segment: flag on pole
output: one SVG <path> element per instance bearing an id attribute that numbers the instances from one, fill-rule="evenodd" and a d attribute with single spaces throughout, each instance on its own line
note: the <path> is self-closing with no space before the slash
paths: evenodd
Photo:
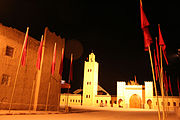
<path id="1" fill-rule="evenodd" d="M 166 92 L 168 92 L 168 85 L 166 72 L 165 70 L 164 77 L 164 84 Z"/>
<path id="2" fill-rule="evenodd" d="M 141 28 L 143 29 L 148 26 L 150 25 L 145 14 L 143 10 L 142 4 L 142 0 L 140 0 L 140 7 L 141 21 Z"/>
<path id="3" fill-rule="evenodd" d="M 59 73 L 62 77 L 63 68 L 63 64 L 64 54 L 64 48 L 62 48 L 61 60 Z"/>
<path id="4" fill-rule="evenodd" d="M 148 51 L 149 47 L 152 42 L 151 43 L 152 39 L 149 31 L 149 29 L 150 28 L 146 27 L 144 29 L 143 27 L 144 40 L 144 50 L 147 51 Z"/>
<path id="5" fill-rule="evenodd" d="M 166 50 L 165 52 L 166 46 L 164 42 L 160 28 L 160 25 L 158 23 L 159 35 L 159 45 L 162 46 L 162 50 L 165 60 L 168 66 L 168 61 L 166 55 Z"/>
<path id="6" fill-rule="evenodd" d="M 158 79 L 158 67 L 156 58 L 155 51 L 154 49 L 154 58 L 155 70 L 156 82 Z"/>
<path id="7" fill-rule="evenodd" d="M 172 87 L 171 86 L 170 75 L 169 78 L 169 88 L 172 96 L 173 96 Z"/>
<path id="8" fill-rule="evenodd" d="M 152 43 L 152 39 L 150 34 L 148 26 L 150 25 L 144 12 L 142 6 L 142 1 L 140 0 L 140 7 L 141 21 L 141 29 L 143 30 L 144 38 L 144 45 L 145 49 L 143 50 L 148 51 L 148 49 L 151 43 Z"/>
<path id="9" fill-rule="evenodd" d="M 56 55 L 56 44 L 55 42 L 53 54 L 53 59 L 51 69 L 51 74 L 54 75 L 55 67 Z"/>
<path id="10" fill-rule="evenodd" d="M 179 79 L 177 79 L 177 82 L 179 95 L 180 97 L 180 88 L 179 83 Z"/>
<path id="11" fill-rule="evenodd" d="M 25 66 L 25 62 L 27 53 L 27 41 L 28 37 L 29 27 L 27 27 L 27 29 L 25 37 L 23 46 L 23 50 L 22 54 L 21 61 L 22 66 Z"/>
<path id="12" fill-rule="evenodd" d="M 70 69 L 70 79 L 72 82 L 73 78 L 73 68 L 72 64 L 73 60 L 73 54 L 71 54 L 71 58 Z"/>
<path id="13" fill-rule="evenodd" d="M 160 71 L 160 61 L 159 54 L 159 50 L 157 38 L 156 36 L 156 50 L 157 58 L 157 62 L 159 69 L 159 73 Z"/>
<path id="14" fill-rule="evenodd" d="M 40 45 L 38 49 L 38 56 L 36 64 L 37 69 L 40 70 L 40 67 L 42 54 L 43 40 L 43 36 L 42 34 Z"/>

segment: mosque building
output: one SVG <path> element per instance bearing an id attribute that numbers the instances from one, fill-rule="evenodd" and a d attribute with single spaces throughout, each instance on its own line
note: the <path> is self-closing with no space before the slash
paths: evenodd
<path id="1" fill-rule="evenodd" d="M 145 85 L 139 85 L 135 82 L 133 81 L 132 80 L 130 84 L 126 84 L 126 82 L 124 81 L 117 81 L 117 94 L 118 95 L 114 96 L 111 95 L 100 86 L 98 84 L 98 78 L 99 66 L 98 62 L 95 61 L 95 56 L 92 52 L 89 56 L 89 60 L 84 62 L 84 74 L 83 85 L 83 89 L 79 89 L 73 92 L 73 94 L 69 94 L 67 93 L 61 94 L 60 101 L 60 105 L 67 105 L 71 106 L 76 105 L 91 106 L 104 107 L 109 107 L 130 108 L 134 108 L 153 109 L 157 109 L 157 100 L 156 96 L 153 96 L 153 82 L 151 81 L 144 81 Z M 165 101 L 166 107 L 166 108 L 170 109 L 174 109 L 179 107 L 180 105 L 180 101 L 179 97 L 171 96 L 165 96 L 164 103 Z M 160 109 L 162 109 L 162 104 L 163 104 L 162 100 L 162 96 L 158 96 L 158 98 L 160 105 Z"/>

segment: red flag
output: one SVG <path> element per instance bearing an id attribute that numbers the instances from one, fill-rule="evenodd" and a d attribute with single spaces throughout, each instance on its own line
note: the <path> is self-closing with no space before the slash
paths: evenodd
<path id="1" fill-rule="evenodd" d="M 159 54 L 159 50 L 157 38 L 156 36 L 156 47 L 157 59 L 158 61 L 157 62 L 159 69 L 160 72 L 160 65 Z"/>
<path id="2" fill-rule="evenodd" d="M 27 52 L 27 41 L 28 37 L 29 27 L 27 27 L 27 29 L 24 42 L 23 46 L 22 57 L 21 58 L 21 62 L 22 66 L 25 66 L 25 60 Z"/>
<path id="3" fill-rule="evenodd" d="M 166 56 L 166 52 L 167 51 L 163 50 L 163 54 L 167 65 L 168 65 L 168 61 Z"/>
<path id="4" fill-rule="evenodd" d="M 148 26 L 150 25 L 144 12 L 142 6 L 142 1 L 140 0 L 140 7 L 141 21 L 141 28 L 143 29 Z"/>
<path id="5" fill-rule="evenodd" d="M 166 72 L 165 70 L 164 79 L 164 84 L 166 92 L 168 92 L 168 85 Z"/>
<path id="6" fill-rule="evenodd" d="M 62 77 L 63 68 L 63 64 L 64 54 L 64 48 L 62 48 L 61 60 L 59 73 Z"/>
<path id="7" fill-rule="evenodd" d="M 166 55 L 166 51 L 165 53 L 166 46 L 164 42 L 160 28 L 160 25 L 158 25 L 159 31 L 159 45 L 162 46 L 162 49 L 165 60 L 168 66 L 168 61 Z"/>
<path id="8" fill-rule="evenodd" d="M 154 49 L 154 60 L 155 66 L 155 70 L 156 82 L 158 79 L 158 67 L 156 58 L 155 51 Z"/>
<path id="9" fill-rule="evenodd" d="M 152 40 L 151 35 L 150 35 L 148 27 L 144 27 L 146 28 L 143 28 L 144 40 L 144 50 L 147 51 L 148 51 L 150 45 Z"/>
<path id="10" fill-rule="evenodd" d="M 40 67 L 42 54 L 43 40 L 43 36 L 42 34 L 40 45 L 38 49 L 38 56 L 36 64 L 37 69 L 41 70 L 40 69 Z"/>
<path id="11" fill-rule="evenodd" d="M 170 75 L 169 78 L 169 86 L 172 97 L 173 95 L 173 94 L 171 86 Z"/>
<path id="12" fill-rule="evenodd" d="M 73 65 L 72 67 L 73 58 L 73 54 L 71 54 L 71 58 L 70 69 L 70 79 L 72 82 L 73 76 L 73 67 L 72 69 Z"/>
<path id="13" fill-rule="evenodd" d="M 143 31 L 144 37 L 144 41 L 145 51 L 148 51 L 149 47 L 152 42 L 152 40 L 149 30 L 148 26 L 150 25 L 143 10 L 142 5 L 142 1 L 140 0 L 140 7 L 141 21 L 141 27 Z"/>
<path id="14" fill-rule="evenodd" d="M 180 88 L 179 84 L 179 80 L 178 78 L 177 82 L 179 95 L 180 97 Z"/>
<path id="15" fill-rule="evenodd" d="M 71 88 L 71 85 L 67 83 L 63 83 L 65 84 L 61 84 L 61 88 Z"/>
<path id="16" fill-rule="evenodd" d="M 53 54 L 53 58 L 51 70 L 51 74 L 54 75 L 55 67 L 56 55 L 56 44 L 55 42 Z"/>

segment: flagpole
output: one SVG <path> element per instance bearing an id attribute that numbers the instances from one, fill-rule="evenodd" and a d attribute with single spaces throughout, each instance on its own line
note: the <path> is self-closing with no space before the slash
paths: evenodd
<path id="1" fill-rule="evenodd" d="M 69 102 L 68 104 L 69 94 L 69 86 L 68 89 L 67 100 L 66 104 L 67 103 L 65 107 L 66 111 L 64 112 L 68 112 L 69 110 L 69 105 L 68 107 Z M 69 85 L 70 83 L 70 76 L 69 74 L 68 83 Z"/>
<path id="2" fill-rule="evenodd" d="M 42 35 L 42 37 L 44 40 L 43 39 L 42 53 L 40 65 L 40 71 L 38 68 L 36 76 L 36 81 L 34 95 L 34 101 L 33 110 L 36 111 L 37 109 L 38 99 L 39 95 L 38 97 L 39 93 L 40 83 L 42 71 L 42 67 L 44 58 L 45 47 L 45 43 L 46 39 L 47 28 L 45 28 L 44 37 L 44 39 Z"/>
<path id="3" fill-rule="evenodd" d="M 50 89 L 51 83 L 51 78 L 54 74 L 55 70 L 55 66 L 56 56 L 56 43 L 55 41 L 53 53 L 53 58 L 51 68 L 51 73 L 49 82 L 48 87 L 48 91 L 46 100 L 46 104 L 45 111 L 47 111 L 47 109 L 49 98 Z"/>
<path id="4" fill-rule="evenodd" d="M 165 118 L 164 119 L 168 118 L 167 117 L 168 108 L 167 108 L 166 104 L 168 101 L 168 88 L 167 75 L 166 70 L 164 75 L 165 79 L 164 77 L 165 81 L 164 82 L 166 83 L 163 84 L 165 88 L 164 93 L 164 103 L 163 101 L 164 105 L 164 113 L 165 117 L 164 115 Z"/>
<path id="5" fill-rule="evenodd" d="M 69 91 L 70 87 L 68 87 L 67 102 L 67 106 L 66 104 L 65 109 L 66 111 L 64 112 L 69 112 L 69 108 L 68 104 L 69 100 L 68 102 L 69 96 Z M 70 69 L 68 81 L 68 84 L 70 84 L 71 74 L 71 66 L 70 64 Z M 73 54 L 71 52 L 71 59 L 72 61 Z"/>
<path id="6" fill-rule="evenodd" d="M 26 33 L 25 38 L 21 52 L 19 61 L 17 69 L 15 78 L 12 92 L 10 100 L 9 111 L 9 113 L 12 106 L 12 102 L 14 95 L 16 85 L 17 79 L 17 77 L 19 72 L 21 61 L 23 50 L 23 49 L 25 45 L 27 34 L 29 30 L 29 27 L 27 27 L 27 29 Z"/>
<path id="7" fill-rule="evenodd" d="M 68 104 L 70 103 L 68 103 L 69 97 L 69 85 L 68 87 L 68 91 L 66 104 L 65 108 L 65 112 L 69 112 L 69 108 Z M 70 84 L 70 76 L 69 74 L 68 84 Z"/>
<path id="8" fill-rule="evenodd" d="M 35 80 L 33 80 L 33 84 L 32 88 L 30 101 L 29 108 L 29 113 L 30 111 L 31 105 L 33 96 L 33 92 L 35 84 Z M 36 79 L 37 72 L 36 70 L 35 79 Z"/>
<path id="9" fill-rule="evenodd" d="M 160 83 L 161 87 L 161 91 L 162 93 L 161 92 L 162 96 L 163 106 L 162 104 L 163 107 L 163 120 L 165 120 L 165 116 L 164 105 L 165 104 L 164 101 L 164 93 L 163 80 L 163 72 L 162 59 L 162 49 L 160 45 L 160 54 L 161 62 L 161 66 L 160 79 L 161 85 Z"/>
<path id="10" fill-rule="evenodd" d="M 168 80 L 167 76 L 167 72 L 165 70 L 166 83 L 166 87 L 168 88 L 166 91 L 165 89 L 165 102 L 164 100 L 165 108 L 165 118 L 166 116 L 165 120 L 167 118 L 168 108 L 166 104 L 167 102 L 168 104 L 168 96 L 169 98 L 168 94 L 168 90 L 169 89 L 168 82 L 167 80 Z"/>
<path id="11" fill-rule="evenodd" d="M 167 106 L 166 107 L 166 103 L 168 103 L 168 99 L 169 95 L 168 97 L 168 91 L 166 91 L 166 95 L 165 108 L 165 118 L 166 116 L 165 120 L 167 118 L 167 114 L 169 110 Z"/>
<path id="12" fill-rule="evenodd" d="M 62 76 L 63 68 L 63 64 L 64 52 L 64 48 L 62 48 L 61 54 L 62 52 L 61 57 L 60 70 L 59 71 L 61 79 L 60 80 L 60 86 L 61 84 Z M 59 93 L 58 95 L 58 101 L 59 103 L 57 107 L 57 111 L 59 111 L 60 107 L 60 102 L 61 98 L 60 100 L 61 95 Z M 60 90 L 61 90 L 61 89 L 60 88 Z"/>
<path id="13" fill-rule="evenodd" d="M 148 48 L 150 57 L 151 65 L 152 70 L 153 80 L 155 88 L 155 92 L 157 100 L 158 110 L 158 116 L 159 120 L 161 120 L 160 110 L 158 97 L 156 84 L 154 72 L 154 70 L 152 58 L 150 47 L 149 45 Z"/>
<path id="14" fill-rule="evenodd" d="M 45 111 L 47 111 L 47 108 L 49 99 L 50 87 L 51 84 L 49 80 L 48 89 L 48 91 L 46 100 L 46 104 Z M 50 79 L 51 79 L 51 78 L 50 77 Z"/>
<path id="15" fill-rule="evenodd" d="M 39 73 L 39 70 L 41 69 L 41 58 L 42 58 L 42 53 L 43 53 L 43 43 L 45 42 L 43 41 L 43 35 L 41 37 L 40 47 L 38 48 L 38 59 L 37 60 L 36 66 L 38 70 L 36 71 L 36 74 L 35 74 L 35 79 L 33 80 L 33 87 L 32 86 L 31 99 L 30 99 L 29 111 L 30 111 L 30 107 L 31 107 L 32 99 L 33 98 L 33 92 L 35 87 L 35 80 L 37 79 L 37 75 Z M 39 50 L 41 50 L 41 54 L 40 54 Z M 36 102 L 34 102 L 34 106 L 35 106 Z M 36 92 L 34 93 L 34 96 L 35 96 Z M 38 85 L 38 82 L 36 82 L 37 85 Z M 41 58 L 39 58 L 41 56 Z M 34 97 L 35 99 L 36 97 Z M 39 56 L 39 55 L 41 55 Z M 34 109 L 34 107 L 33 108 Z M 42 48 L 41 47 L 42 47 Z"/>

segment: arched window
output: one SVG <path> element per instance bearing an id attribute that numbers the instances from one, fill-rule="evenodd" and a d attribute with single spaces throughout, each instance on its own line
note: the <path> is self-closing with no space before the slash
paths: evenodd
<path id="1" fill-rule="evenodd" d="M 176 106 L 176 102 L 173 102 L 173 106 Z"/>
<path id="2" fill-rule="evenodd" d="M 152 102 L 150 98 L 149 100 L 148 98 L 147 103 L 149 107 L 150 110 L 152 107 Z"/>
<path id="3" fill-rule="evenodd" d="M 170 106 L 170 102 L 168 102 L 168 106 Z"/>
<path id="4" fill-rule="evenodd" d="M 122 106 L 121 106 L 121 102 L 124 100 L 120 99 L 118 101 L 118 106 L 120 107 L 124 107 Z"/>

